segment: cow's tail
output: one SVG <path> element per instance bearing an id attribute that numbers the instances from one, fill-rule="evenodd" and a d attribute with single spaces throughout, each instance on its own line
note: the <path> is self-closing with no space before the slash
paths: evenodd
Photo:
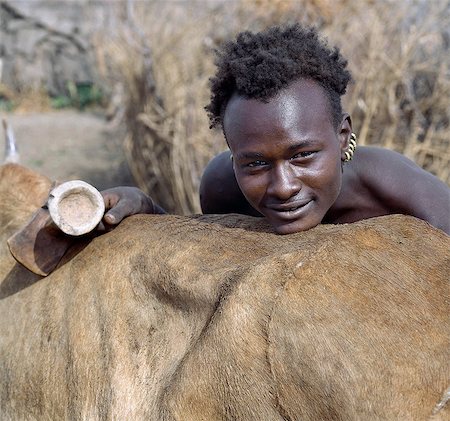
<path id="1" fill-rule="evenodd" d="M 17 148 L 13 131 L 10 125 L 3 118 L 2 123 L 4 131 L 5 143 L 5 154 L 4 163 L 19 163 L 19 154 Z"/>

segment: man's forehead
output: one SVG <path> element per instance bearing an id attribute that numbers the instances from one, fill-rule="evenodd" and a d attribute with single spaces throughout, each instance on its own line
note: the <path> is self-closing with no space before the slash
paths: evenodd
<path id="1" fill-rule="evenodd" d="M 318 83 L 308 79 L 300 79 L 279 92 L 271 98 L 265 99 L 254 99 L 248 98 L 235 92 L 230 99 L 225 110 L 223 122 L 224 124 L 224 131 L 243 124 L 247 125 L 262 124 L 270 120 L 278 120 L 278 123 L 284 126 L 298 122 L 301 118 L 331 117 L 327 96 L 322 88 Z"/>

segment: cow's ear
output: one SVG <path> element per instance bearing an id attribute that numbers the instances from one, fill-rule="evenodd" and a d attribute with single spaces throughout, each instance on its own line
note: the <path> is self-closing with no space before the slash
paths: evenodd
<path id="1" fill-rule="evenodd" d="M 11 253 L 18 262 L 29 270 L 41 276 L 46 276 L 54 270 L 67 250 L 75 240 L 73 238 L 61 232 L 54 224 L 47 208 L 39 208 L 33 215 L 28 223 L 19 231 L 9 238 L 7 242 Z"/>

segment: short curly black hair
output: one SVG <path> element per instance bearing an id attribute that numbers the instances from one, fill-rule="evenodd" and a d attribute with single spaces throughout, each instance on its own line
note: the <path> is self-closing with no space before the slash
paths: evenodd
<path id="1" fill-rule="evenodd" d="M 218 51 L 216 61 L 217 71 L 214 77 L 210 79 L 211 98 L 209 104 L 205 108 L 209 116 L 211 128 L 223 126 L 223 115 L 228 101 L 235 92 L 248 99 L 268 100 L 292 82 L 302 78 L 309 78 L 315 80 L 325 89 L 330 101 L 333 123 L 337 126 L 340 122 L 342 114 L 341 97 L 346 91 L 347 85 L 351 79 L 351 73 L 346 69 L 347 63 L 337 47 L 329 48 L 325 41 L 320 38 L 316 29 L 312 27 L 304 27 L 296 24 L 285 27 L 276 26 L 257 33 L 243 32 L 238 35 L 236 41 L 229 41 Z"/>

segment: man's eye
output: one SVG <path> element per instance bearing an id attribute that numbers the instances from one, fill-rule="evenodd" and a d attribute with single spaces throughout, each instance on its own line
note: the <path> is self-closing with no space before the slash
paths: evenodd
<path id="1" fill-rule="evenodd" d="M 247 164 L 247 167 L 257 167 L 267 165 L 267 162 L 260 160 L 256 160 L 258 161 L 254 161 Z"/>
<path id="2" fill-rule="evenodd" d="M 314 152 L 316 151 L 303 151 L 293 156 L 292 159 L 301 158 L 306 158 L 311 156 L 316 153 Z"/>

